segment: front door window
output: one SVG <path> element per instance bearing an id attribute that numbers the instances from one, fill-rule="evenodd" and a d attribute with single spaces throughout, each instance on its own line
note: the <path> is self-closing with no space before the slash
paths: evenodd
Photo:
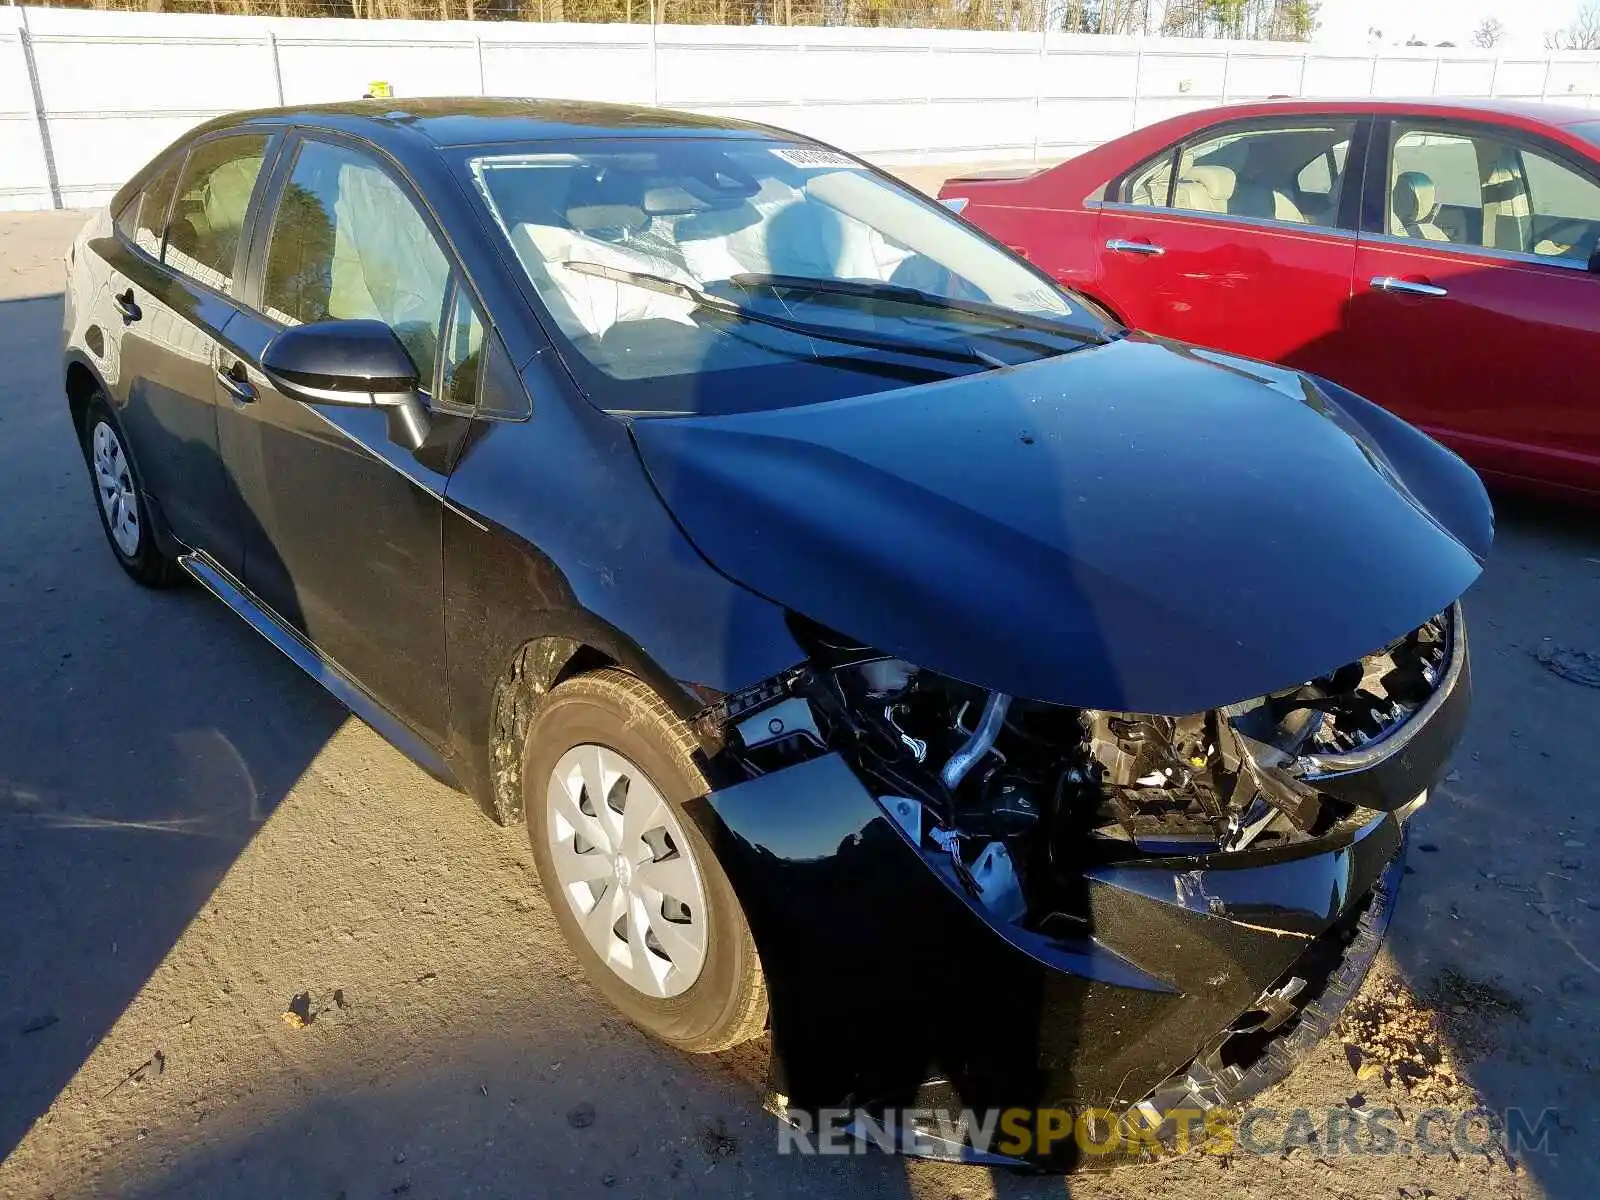
<path id="1" fill-rule="evenodd" d="M 1585 264 L 1593 254 L 1600 231 L 1600 184 L 1548 151 L 1522 144 L 1513 138 L 1398 122 L 1394 128 L 1388 187 L 1385 230 L 1392 236 L 1471 249 L 1502 251 Z"/>
<path id="2" fill-rule="evenodd" d="M 450 267 L 446 256 L 409 197 L 380 165 L 357 151 L 329 143 L 308 141 L 301 148 L 279 205 L 267 257 L 263 301 L 266 314 L 285 326 L 331 319 L 376 319 L 390 325 L 410 353 L 425 391 L 432 392 Z"/>

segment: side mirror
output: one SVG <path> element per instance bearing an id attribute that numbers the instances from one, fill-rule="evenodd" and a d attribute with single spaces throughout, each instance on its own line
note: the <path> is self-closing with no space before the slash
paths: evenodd
<path id="1" fill-rule="evenodd" d="M 429 432 L 429 417 L 419 395 L 419 373 L 408 352 L 387 324 L 374 320 L 331 320 L 284 329 L 267 345 L 262 355 L 263 374 L 285 395 L 311 405 L 380 408 L 386 411 L 389 439 L 413 451 L 421 448 Z"/>

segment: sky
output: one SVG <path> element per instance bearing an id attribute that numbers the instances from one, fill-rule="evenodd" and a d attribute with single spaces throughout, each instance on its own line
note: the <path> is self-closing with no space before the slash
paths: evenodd
<path id="1" fill-rule="evenodd" d="M 1402 43 L 1414 35 L 1431 45 L 1448 40 L 1467 47 L 1473 30 L 1488 16 L 1498 17 L 1507 33 L 1497 49 L 1516 52 L 1542 50 L 1545 33 L 1568 25 L 1583 0 L 1321 0 L 1316 42 L 1365 44 L 1369 41 L 1368 28 L 1382 29 L 1384 43 Z"/>

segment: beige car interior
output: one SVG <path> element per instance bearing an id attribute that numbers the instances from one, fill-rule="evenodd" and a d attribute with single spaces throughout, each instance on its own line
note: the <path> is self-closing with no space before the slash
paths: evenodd
<path id="1" fill-rule="evenodd" d="M 1188 165 L 1181 168 L 1175 191 L 1174 207 L 1233 215 L 1309 224 L 1309 219 L 1287 192 L 1263 183 L 1251 181 L 1241 182 L 1235 169 L 1222 165 Z"/>
<path id="2" fill-rule="evenodd" d="M 1391 189 L 1390 220 L 1390 232 L 1396 236 L 1405 236 L 1422 240 L 1446 242 L 1452 240 L 1435 221 L 1439 211 L 1435 183 L 1429 175 L 1420 171 L 1403 171 L 1397 176 Z"/>
<path id="3" fill-rule="evenodd" d="M 572 337 L 602 337 L 616 324 L 652 319 L 694 324 L 695 302 L 565 267 L 569 263 L 587 263 L 664 278 L 697 289 L 746 273 L 905 283 L 916 287 L 918 268 L 946 269 L 969 281 L 998 302 L 1065 314 L 1066 302 L 1040 285 L 1031 273 L 971 238 L 951 238 L 948 219 L 857 170 L 819 171 L 798 187 L 772 176 L 763 180 L 755 194 L 730 207 L 684 212 L 684 188 L 643 177 L 632 195 L 598 198 L 582 179 L 574 180 L 560 203 L 506 222 L 512 246 L 563 331 Z M 885 225 L 895 228 L 898 240 L 890 241 L 878 230 Z M 612 183 L 613 193 L 626 190 L 622 183 Z"/>
<path id="4" fill-rule="evenodd" d="M 1335 157 L 1349 141 L 1348 125 L 1322 128 L 1289 128 L 1222 135 L 1184 150 L 1179 160 L 1170 206 L 1193 212 L 1238 216 L 1297 224 L 1331 223 L 1337 202 L 1343 162 Z M 1323 187 L 1304 184 L 1308 172 L 1314 174 L 1320 166 Z M 1147 176 L 1137 182 L 1135 191 L 1152 192 L 1155 182 Z M 1153 193 L 1144 202 L 1154 202 Z"/>
<path id="5" fill-rule="evenodd" d="M 1531 233 L 1531 202 L 1517 154 L 1510 147 L 1502 146 L 1494 156 L 1481 186 L 1482 212 L 1482 244 L 1487 247 L 1520 252 L 1527 250 Z M 1490 147 L 1478 146 L 1480 156 Z"/>
<path id="6" fill-rule="evenodd" d="M 1561 258 L 1584 253 L 1576 242 L 1539 234 L 1540 224 L 1553 232 L 1592 229 L 1600 220 L 1600 190 L 1594 183 L 1546 158 L 1498 140 L 1412 129 L 1396 140 L 1393 157 L 1396 169 L 1390 192 L 1389 233 L 1399 237 Z M 1528 176 L 1530 160 L 1544 176 L 1537 191 L 1530 188 Z M 1418 169 L 1418 162 L 1428 164 L 1429 170 Z"/>
<path id="7" fill-rule="evenodd" d="M 301 200 L 295 215 L 299 236 L 285 236 L 281 219 L 268 253 L 266 314 L 286 325 L 333 319 L 377 319 L 392 327 L 417 366 L 424 390 L 432 386 L 439 327 L 450 278 L 449 261 L 407 196 L 381 169 L 351 159 L 344 151 L 320 145 L 303 152 L 291 183 Z"/>
<path id="8" fill-rule="evenodd" d="M 261 153 L 224 161 L 179 199 L 169 232 L 168 251 L 178 269 L 213 287 L 225 288 L 231 282 L 225 271 L 231 269 L 248 210 L 249 201 L 264 158 Z"/>
<path id="9" fill-rule="evenodd" d="M 392 327 L 413 358 L 425 389 L 432 387 L 440 320 L 450 276 L 450 263 L 409 199 L 381 169 L 348 162 L 340 167 L 334 215 L 334 244 L 327 309 L 330 319 L 379 319 Z"/>

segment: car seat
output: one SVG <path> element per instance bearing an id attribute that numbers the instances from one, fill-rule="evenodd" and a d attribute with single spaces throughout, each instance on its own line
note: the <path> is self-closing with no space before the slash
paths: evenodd
<path id="1" fill-rule="evenodd" d="M 1420 171 L 1404 171 L 1397 176 L 1391 190 L 1391 234 L 1430 241 L 1449 242 L 1451 237 L 1435 222 L 1439 207 L 1436 197 L 1436 188 L 1431 177 Z"/>
<path id="2" fill-rule="evenodd" d="M 1517 151 L 1504 146 L 1491 164 L 1482 182 L 1483 246 L 1491 248 L 1520 252 L 1527 252 L 1531 226 L 1531 209 L 1528 194 L 1517 159 Z"/>
<path id="3" fill-rule="evenodd" d="M 1297 204 L 1287 193 L 1263 184 L 1251 182 L 1237 186 L 1226 210 L 1233 215 L 1305 224 L 1308 220 Z"/>
<path id="4" fill-rule="evenodd" d="M 1184 170 L 1175 190 L 1174 207 L 1193 211 L 1226 213 L 1236 185 L 1236 174 L 1232 169 L 1221 165 L 1191 165 Z"/>

